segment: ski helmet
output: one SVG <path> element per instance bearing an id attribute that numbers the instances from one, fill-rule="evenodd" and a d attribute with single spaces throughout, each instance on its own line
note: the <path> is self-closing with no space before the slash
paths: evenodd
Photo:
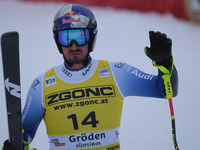
<path id="1" fill-rule="evenodd" d="M 88 29 L 89 31 L 90 40 L 88 42 L 88 50 L 89 54 L 92 50 L 93 51 L 95 45 L 97 34 L 97 22 L 95 18 L 95 17 L 90 9 L 82 5 L 78 4 L 70 4 L 62 7 L 56 14 L 54 19 L 53 30 L 54 38 L 60 53 L 62 54 L 62 46 L 59 41 L 58 38 L 58 32 L 62 30 L 73 29 Z"/>

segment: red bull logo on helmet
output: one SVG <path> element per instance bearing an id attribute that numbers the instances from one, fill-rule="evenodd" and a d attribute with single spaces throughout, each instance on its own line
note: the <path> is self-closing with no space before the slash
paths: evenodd
<path id="1" fill-rule="evenodd" d="M 72 11 L 71 11 L 67 13 L 62 17 L 62 24 L 70 23 L 77 22 L 81 22 L 81 17 L 79 13 Z"/>

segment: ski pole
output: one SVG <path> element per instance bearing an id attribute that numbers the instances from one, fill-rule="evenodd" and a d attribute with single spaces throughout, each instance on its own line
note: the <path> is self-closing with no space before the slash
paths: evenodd
<path id="1" fill-rule="evenodd" d="M 170 110 L 171 115 L 172 127 L 172 133 L 173 141 L 175 149 L 175 150 L 179 150 L 178 144 L 177 143 L 176 136 L 175 121 L 174 111 L 173 107 L 172 98 L 170 98 L 169 100 L 168 98 Z"/>

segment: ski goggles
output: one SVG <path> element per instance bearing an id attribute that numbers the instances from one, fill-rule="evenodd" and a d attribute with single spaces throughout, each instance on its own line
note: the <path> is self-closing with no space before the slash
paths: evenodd
<path id="1" fill-rule="evenodd" d="M 69 47 L 72 46 L 72 42 L 74 42 L 74 41 L 80 46 L 87 44 L 89 42 L 90 38 L 89 30 L 87 29 L 71 29 L 69 30 L 64 30 L 58 31 L 58 39 L 61 45 L 65 47 Z"/>

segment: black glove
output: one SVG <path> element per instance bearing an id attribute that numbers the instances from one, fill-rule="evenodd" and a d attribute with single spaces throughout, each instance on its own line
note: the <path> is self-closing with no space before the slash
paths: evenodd
<path id="1" fill-rule="evenodd" d="M 14 149 L 13 149 L 11 144 L 10 144 L 9 140 L 6 140 L 4 143 L 2 150 L 16 150 Z M 27 142 L 23 141 L 23 149 L 26 150 L 30 150 L 29 145 Z M 35 150 L 37 150 L 36 148 Z M 34 150 L 34 149 L 33 148 L 33 150 Z"/>
<path id="2" fill-rule="evenodd" d="M 162 65 L 167 68 L 171 67 L 172 63 L 171 59 L 172 59 L 171 49 L 172 45 L 172 40 L 169 38 L 168 38 L 166 34 L 158 32 L 150 31 L 149 30 L 150 45 L 150 49 L 149 47 L 145 47 L 145 52 L 148 57 L 152 60 L 156 62 L 157 65 Z"/>
<path id="3" fill-rule="evenodd" d="M 6 140 L 4 143 L 2 150 L 15 150 L 13 149 L 12 148 L 12 147 L 9 141 L 10 140 Z"/>

